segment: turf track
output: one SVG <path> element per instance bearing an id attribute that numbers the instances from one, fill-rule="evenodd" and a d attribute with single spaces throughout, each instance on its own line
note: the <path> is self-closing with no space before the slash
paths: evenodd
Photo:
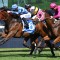
<path id="1" fill-rule="evenodd" d="M 56 55 L 56 57 L 52 57 L 51 54 L 50 49 L 45 48 L 39 55 L 37 52 L 36 56 L 33 52 L 33 55 L 29 55 L 29 53 L 30 49 L 24 48 L 0 48 L 0 60 L 60 60 L 60 49 L 56 51 L 55 49 L 54 51 Z"/>

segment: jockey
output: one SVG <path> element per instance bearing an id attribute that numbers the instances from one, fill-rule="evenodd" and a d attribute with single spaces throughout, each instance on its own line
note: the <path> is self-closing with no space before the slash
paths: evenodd
<path id="1" fill-rule="evenodd" d="M 37 18 L 39 21 L 43 21 L 45 18 L 45 14 L 43 10 L 37 7 L 33 6 L 32 5 L 29 9 L 29 11 L 32 15 L 32 19 L 33 19 Z"/>
<path id="2" fill-rule="evenodd" d="M 12 13 L 19 14 L 20 14 L 20 18 L 24 21 L 26 29 L 27 27 L 28 29 L 28 24 L 26 19 L 32 18 L 31 17 L 31 13 L 29 12 L 24 8 L 20 6 L 17 6 L 17 4 L 13 4 L 12 7 Z"/>
<path id="3" fill-rule="evenodd" d="M 55 16 L 54 14 L 53 18 L 58 19 L 60 18 L 60 5 L 58 5 L 55 3 L 51 3 L 50 6 L 50 8 L 54 10 L 55 12 Z"/>
<path id="4" fill-rule="evenodd" d="M 29 12 L 30 10 L 31 5 L 29 4 L 25 4 L 24 8 L 28 10 Z"/>

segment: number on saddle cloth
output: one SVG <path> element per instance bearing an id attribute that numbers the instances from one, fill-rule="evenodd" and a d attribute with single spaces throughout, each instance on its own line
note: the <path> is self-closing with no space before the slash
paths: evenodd
<path id="1" fill-rule="evenodd" d="M 27 32 L 33 34 L 35 30 L 35 25 L 34 25 L 32 20 L 27 20 L 29 27 L 27 30 L 24 26 L 24 21 L 22 19 L 23 26 L 23 30 L 21 31 Z"/>

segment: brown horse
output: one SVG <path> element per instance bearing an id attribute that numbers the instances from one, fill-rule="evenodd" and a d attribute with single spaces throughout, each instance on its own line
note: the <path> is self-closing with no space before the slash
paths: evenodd
<path id="1" fill-rule="evenodd" d="M 30 53 L 31 55 L 35 47 L 34 45 L 36 41 L 37 43 L 36 39 L 38 38 L 38 36 L 44 37 L 43 38 L 45 41 L 48 47 L 50 47 L 51 51 L 54 57 L 55 55 L 53 51 L 53 48 L 49 40 L 51 39 L 49 38 L 47 33 L 44 31 L 47 31 L 48 33 L 48 31 L 45 25 L 41 22 L 37 22 L 35 27 L 35 31 L 34 34 L 32 34 L 25 32 L 24 33 L 22 32 L 23 26 L 24 25 L 20 22 L 14 21 L 14 19 L 12 19 L 10 15 L 5 11 L 0 11 L 0 19 L 4 21 L 6 22 L 4 23 L 8 24 L 5 26 L 8 26 L 7 31 L 9 33 L 5 34 L 5 38 L 3 38 L 0 42 L 0 44 L 3 44 L 4 43 L 14 36 L 18 37 L 23 36 L 24 36 L 25 39 L 24 42 L 25 43 L 27 42 L 25 40 L 28 40 L 30 38 L 32 42 L 31 46 L 32 50 L 31 48 L 31 53 Z"/>
<path id="2" fill-rule="evenodd" d="M 57 20 L 54 24 L 55 19 L 50 17 L 51 16 L 47 13 L 45 13 L 46 20 L 46 24 L 48 28 L 48 29 L 51 33 L 52 38 L 55 39 L 53 42 L 54 45 L 59 42 L 60 42 L 60 20 Z"/>

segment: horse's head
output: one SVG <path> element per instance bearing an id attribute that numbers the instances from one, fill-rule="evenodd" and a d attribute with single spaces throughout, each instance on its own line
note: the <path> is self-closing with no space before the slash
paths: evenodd
<path id="1" fill-rule="evenodd" d="M 48 28 L 51 28 L 54 23 L 55 19 L 51 16 L 50 16 L 48 12 L 45 11 L 45 21 Z"/>
<path id="2" fill-rule="evenodd" d="M 7 12 L 2 10 L 0 10 L 0 20 L 7 20 L 8 16 L 9 16 Z"/>
<path id="3" fill-rule="evenodd" d="M 5 10 L 3 11 L 11 10 L 5 6 L 4 6 L 0 8 L 0 10 Z"/>
<path id="4" fill-rule="evenodd" d="M 45 10 L 45 19 L 48 18 L 50 18 L 50 14 L 46 11 L 48 10 Z"/>

